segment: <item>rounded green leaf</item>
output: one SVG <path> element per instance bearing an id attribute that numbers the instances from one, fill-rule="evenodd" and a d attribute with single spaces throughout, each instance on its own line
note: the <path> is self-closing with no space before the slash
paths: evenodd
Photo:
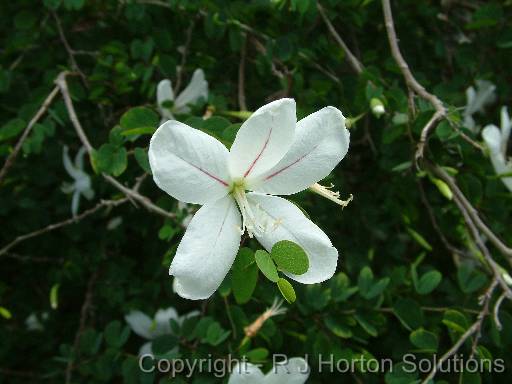
<path id="1" fill-rule="evenodd" d="M 257 250 L 255 254 L 255 258 L 257 265 L 261 271 L 267 278 L 273 282 L 277 282 L 279 278 L 278 272 L 276 267 L 270 255 L 266 251 L 262 250 Z"/>
<path id="2" fill-rule="evenodd" d="M 128 130 L 139 128 L 145 128 L 149 127 L 156 128 L 159 122 L 159 118 L 156 112 L 148 108 L 144 107 L 136 107 L 130 109 L 122 115 L 120 120 L 120 124 L 123 129 Z"/>
<path id="3" fill-rule="evenodd" d="M 274 244 L 271 251 L 271 256 L 279 268 L 284 271 L 292 274 L 299 275 L 306 273 L 309 268 L 309 261 L 306 252 L 297 244 L 291 241 L 283 240 Z"/>
<path id="4" fill-rule="evenodd" d="M 291 303 L 295 302 L 296 298 L 296 294 L 293 287 L 290 282 L 283 278 L 279 278 L 277 282 L 278 287 L 281 293 L 286 300 L 287 302 Z"/>
<path id="5" fill-rule="evenodd" d="M 409 338 L 412 344 L 419 348 L 423 350 L 436 351 L 438 347 L 438 339 L 437 335 L 433 333 L 420 328 L 416 330 L 411 333 Z"/>
<path id="6" fill-rule="evenodd" d="M 430 293 L 438 286 L 442 279 L 442 274 L 438 271 L 434 270 L 426 273 L 420 278 L 417 284 L 416 289 L 417 292 L 422 295 L 425 295 Z"/>

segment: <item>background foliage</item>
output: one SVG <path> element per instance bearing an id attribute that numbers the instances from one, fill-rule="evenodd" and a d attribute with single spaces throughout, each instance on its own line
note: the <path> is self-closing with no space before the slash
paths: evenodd
<path id="1" fill-rule="evenodd" d="M 284 353 L 290 356 L 333 354 L 337 358 L 377 357 L 399 360 L 406 352 L 429 358 L 446 353 L 483 312 L 481 327 L 459 347 L 462 354 L 504 359 L 509 370 L 512 366 L 512 308 L 506 299 L 499 309 L 502 331 L 491 314 L 503 287 L 494 285 L 490 299 L 478 300 L 497 279 L 456 204 L 447 185 L 420 163 L 421 172 L 415 167 L 414 152 L 422 129 L 434 111 L 430 104 L 418 97 L 411 99 L 397 64 L 390 54 L 380 2 L 369 0 L 325 0 L 322 5 L 330 21 L 364 67 L 356 73 L 311 0 L 239 1 L 148 1 L 24 0 L 1 3 L 0 126 L 0 154 L 3 163 L 64 69 L 76 73 L 65 77 L 78 118 L 95 149 L 92 164 L 86 154 L 85 171 L 92 176 L 93 200 L 82 199 L 79 214 L 110 200 L 82 219 L 3 248 L 0 281 L 0 382 L 169 382 L 165 376 L 140 374 L 136 357 L 143 340 L 129 331 L 123 316 L 134 308 L 153 316 L 158 308 L 175 307 L 181 315 L 197 308 L 202 314 L 185 322 L 172 337 L 158 338 L 156 348 L 164 354 L 178 344 L 181 357 L 242 356 L 269 364 L 269 353 Z M 346 116 L 359 119 L 352 125 L 350 152 L 325 183 L 334 183 L 344 197 L 354 193 L 354 200 L 344 211 L 308 191 L 292 197 L 329 236 L 340 253 L 337 275 L 328 282 L 310 286 L 294 285 L 298 298 L 285 315 L 270 318 L 254 338 L 242 345 L 243 329 L 258 317 L 279 292 L 260 272 L 254 292 L 244 281 L 240 288 L 235 268 L 219 291 L 206 302 L 185 301 L 173 293 L 168 267 L 184 229 L 180 223 L 187 214 L 146 176 L 138 192 L 169 213 L 168 217 L 124 193 L 100 174 L 104 172 L 130 188 L 147 169 L 148 130 L 156 128 L 155 86 L 164 77 L 186 84 L 195 68 L 203 68 L 210 86 L 209 100 L 181 119 L 230 143 L 240 121 L 231 111 L 240 111 L 245 96 L 248 111 L 283 95 L 296 98 L 299 118 L 328 104 L 340 108 Z M 497 101 L 475 118 L 479 124 L 498 123 L 499 107 L 511 103 L 511 2 L 449 1 L 395 1 L 393 6 L 401 50 L 417 80 L 444 102 L 450 113 L 432 132 L 424 158 L 447 168 L 468 200 L 503 243 L 511 244 L 511 194 L 496 176 L 486 155 L 462 138 L 460 131 L 478 143 L 481 137 L 459 125 L 466 89 L 480 78 L 497 84 Z M 1 247 L 21 236 L 70 218 L 71 195 L 61 192 L 62 183 L 71 181 L 62 164 L 62 148 L 66 144 L 74 155 L 82 145 L 59 93 L 25 139 L 21 151 L 0 185 Z M 387 375 L 360 371 L 342 376 L 345 382 L 410 383 L 425 375 L 404 375 L 398 369 Z M 507 375 L 462 373 L 435 376 L 448 382 L 502 382 Z M 225 380 L 199 373 L 192 379 L 180 378 L 173 382 L 213 383 Z M 382 99 L 387 113 L 379 118 L 370 113 L 370 99 Z M 487 241 L 489 252 L 500 266 L 510 268 L 507 257 Z M 311 383 L 333 383 L 334 376 L 317 374 L 313 357 Z M 24 320 L 35 313 L 44 329 L 28 330 Z M 248 255 L 261 248 L 255 241 L 244 242 Z M 239 92 L 241 59 L 244 90 Z M 121 134 L 131 128 L 141 135 Z M 259 274 L 254 267 L 246 276 Z M 200 119 L 207 110 L 210 120 Z"/>

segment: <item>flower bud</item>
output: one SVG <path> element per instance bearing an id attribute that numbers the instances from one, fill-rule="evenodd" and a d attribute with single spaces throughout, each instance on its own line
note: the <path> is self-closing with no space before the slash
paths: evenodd
<path id="1" fill-rule="evenodd" d="M 376 98 L 372 98 L 370 101 L 370 105 L 372 112 L 376 117 L 380 117 L 382 115 L 386 113 L 384 105 L 380 99 Z"/>

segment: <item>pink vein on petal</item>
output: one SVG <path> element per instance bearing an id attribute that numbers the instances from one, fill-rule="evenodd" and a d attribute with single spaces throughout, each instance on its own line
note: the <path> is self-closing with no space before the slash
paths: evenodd
<path id="1" fill-rule="evenodd" d="M 253 161 L 247 170 L 244 174 L 244 177 L 248 177 L 247 176 L 252 170 L 262 155 L 266 148 L 269 142 L 270 138 L 273 128 L 271 127 L 269 131 L 268 135 L 264 144 L 261 150 L 257 156 Z"/>
<path id="2" fill-rule="evenodd" d="M 181 157 L 176 154 L 173 154 L 177 157 L 186 163 L 215 180 L 225 186 L 229 186 L 227 182 L 212 174 L 198 166 L 188 161 Z"/>
<path id="3" fill-rule="evenodd" d="M 265 176 L 265 180 L 268 180 L 276 176 L 284 171 L 289 168 L 301 161 L 306 157 L 312 153 L 318 146 L 318 143 L 316 146 L 311 149 L 311 150 L 300 157 L 291 163 L 276 171 L 266 177 Z"/>

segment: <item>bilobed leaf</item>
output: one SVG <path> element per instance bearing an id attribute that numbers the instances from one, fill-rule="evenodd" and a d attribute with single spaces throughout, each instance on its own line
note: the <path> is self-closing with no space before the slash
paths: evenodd
<path id="1" fill-rule="evenodd" d="M 296 295 L 293 287 L 290 282 L 283 278 L 279 278 L 277 282 L 278 287 L 281 293 L 288 303 L 294 303 L 296 299 Z"/>
<path id="2" fill-rule="evenodd" d="M 486 275 L 480 271 L 474 266 L 468 263 L 464 263 L 457 269 L 457 276 L 460 287 L 464 293 L 471 293 L 476 291 L 484 286 L 487 281 Z"/>
<path id="3" fill-rule="evenodd" d="M 148 157 L 148 153 L 142 148 L 135 148 L 134 152 L 134 156 L 136 160 L 139 165 L 145 172 L 150 173 L 151 173 L 151 170 Z"/>
<path id="4" fill-rule="evenodd" d="M 269 280 L 273 282 L 277 282 L 279 278 L 278 274 L 277 269 L 270 255 L 267 251 L 261 250 L 257 250 L 255 254 L 255 259 L 258 266 L 261 271 Z"/>
<path id="5" fill-rule="evenodd" d="M 118 176 L 122 174 L 126 170 L 127 164 L 127 150 L 123 147 L 119 147 L 110 143 L 102 145 L 98 150 L 92 153 L 94 167 L 96 171 L 101 173 L 103 172 L 111 175 Z"/>
<path id="6" fill-rule="evenodd" d="M 130 130 L 144 128 L 150 128 L 155 129 L 159 122 L 159 117 L 157 113 L 150 109 L 145 107 L 135 107 L 130 109 L 121 116 L 120 123 L 121 127 L 125 130 Z"/>
<path id="7" fill-rule="evenodd" d="M 337 318 L 333 316 L 328 316 L 324 318 L 324 323 L 329 330 L 334 334 L 339 337 L 344 338 L 348 338 L 352 337 L 352 332 L 350 328 L 350 327 L 345 324 L 344 324 Z"/>
<path id="8" fill-rule="evenodd" d="M 235 299 L 238 304 L 243 304 L 249 301 L 256 287 L 258 275 L 258 267 L 255 262 L 254 255 L 251 249 L 245 247 L 240 249 L 234 262 L 231 274 L 231 285 Z"/>
<path id="9" fill-rule="evenodd" d="M 416 301 L 408 298 L 401 298 L 397 300 L 393 306 L 393 311 L 404 327 L 411 331 L 420 327 L 423 323 L 423 313 L 421 308 Z"/>
<path id="10" fill-rule="evenodd" d="M 126 342 L 130 334 L 130 328 L 126 325 L 123 327 L 119 321 L 116 320 L 109 323 L 106 327 L 104 332 L 105 338 L 106 343 L 111 347 L 116 348 L 121 348 Z"/>
<path id="11" fill-rule="evenodd" d="M 306 273 L 309 268 L 309 261 L 306 252 L 297 244 L 288 240 L 283 240 L 274 244 L 271 251 L 272 258 L 280 269 L 291 274 L 300 275 Z"/>
<path id="12" fill-rule="evenodd" d="M 10 120 L 1 127 L 0 128 L 0 142 L 6 140 L 7 140 L 18 135 L 26 126 L 26 124 L 24 120 L 17 118 L 15 119 Z"/>
<path id="13" fill-rule="evenodd" d="M 437 335 L 421 328 L 414 331 L 410 334 L 409 338 L 412 344 L 421 349 L 430 351 L 434 352 L 437 351 L 438 345 L 438 339 Z"/>
<path id="14" fill-rule="evenodd" d="M 438 286 L 442 279 L 442 274 L 436 270 L 426 272 L 426 273 L 419 278 L 415 287 L 417 292 L 421 295 L 425 295 L 430 293 Z"/>
<path id="15" fill-rule="evenodd" d="M 442 323 L 446 325 L 450 329 L 454 331 L 462 333 L 466 331 L 468 327 L 468 323 L 467 319 L 464 314 L 456 310 L 450 310 L 445 311 L 443 318 Z"/>

